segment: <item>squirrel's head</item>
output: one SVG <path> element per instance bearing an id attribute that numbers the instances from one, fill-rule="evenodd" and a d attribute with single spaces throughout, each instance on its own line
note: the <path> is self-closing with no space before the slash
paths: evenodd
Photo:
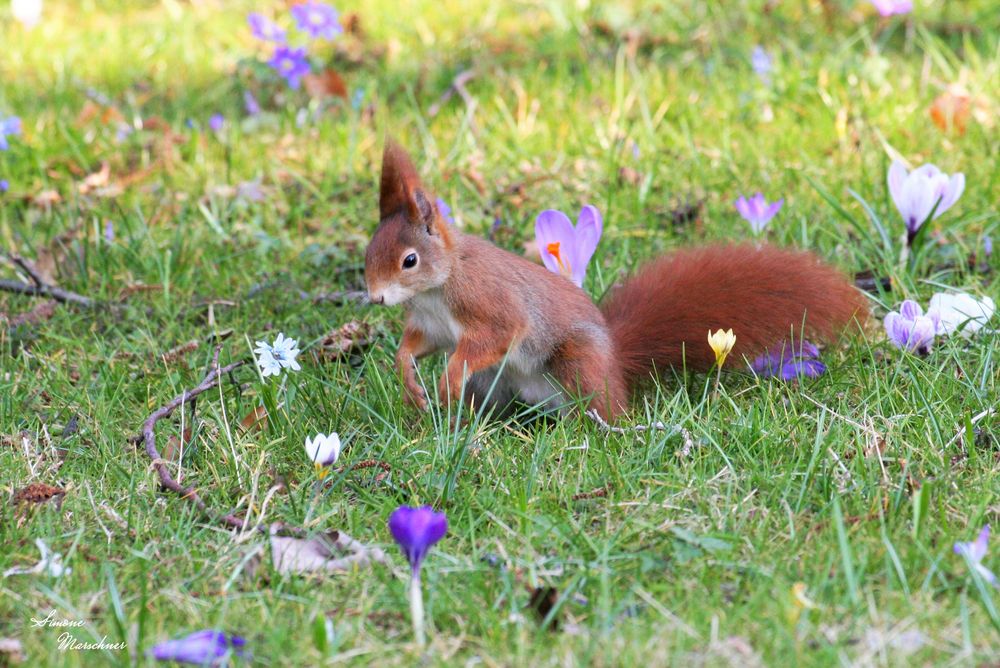
<path id="1" fill-rule="evenodd" d="M 452 232 L 429 194 L 424 188 L 408 155 L 400 146 L 390 139 L 386 143 L 383 156 L 380 197 L 380 222 L 367 248 L 365 262 L 365 274 L 370 302 L 377 304 L 393 305 L 403 303 L 415 295 L 442 285 L 450 274 L 451 264 L 449 252 L 453 243 Z"/>

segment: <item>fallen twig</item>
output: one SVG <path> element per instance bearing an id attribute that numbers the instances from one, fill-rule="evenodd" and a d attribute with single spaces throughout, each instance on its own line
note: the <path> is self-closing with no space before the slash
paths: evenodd
<path id="1" fill-rule="evenodd" d="M 155 436 L 155 427 L 157 422 L 171 415 L 176 409 L 193 400 L 202 393 L 218 386 L 221 377 L 248 363 L 248 359 L 238 360 L 220 369 L 218 359 L 222 346 L 217 346 L 208 372 L 200 384 L 190 390 L 186 390 L 150 415 L 142 425 L 142 437 L 147 455 L 151 458 L 163 487 L 177 493 L 194 504 L 200 511 L 228 526 L 242 530 L 246 525 L 246 520 L 231 514 L 216 516 L 201 498 L 194 487 L 182 487 L 170 474 L 162 457 L 156 447 Z"/>
<path id="2" fill-rule="evenodd" d="M 14 254 L 10 256 L 11 261 L 18 267 L 22 269 L 31 279 L 37 286 L 44 286 L 48 284 L 47 282 L 34 265 L 19 255 Z"/>
<path id="3" fill-rule="evenodd" d="M 679 431 L 679 427 L 670 427 L 659 421 L 657 421 L 649 425 L 633 425 L 626 428 L 613 426 L 606 421 L 593 409 L 585 411 L 585 415 L 597 424 L 603 430 L 618 434 L 639 433 L 650 430 L 667 431 Z"/>
<path id="4" fill-rule="evenodd" d="M 96 306 L 94 300 L 67 290 L 49 285 L 32 285 L 18 281 L 4 279 L 0 279 L 0 291 L 16 293 L 32 296 L 42 296 L 49 297 L 63 303 L 73 303 L 81 306 L 90 307 Z"/>
<path id="5" fill-rule="evenodd" d="M 460 72 L 454 77 L 451 84 L 439 98 L 437 101 L 428 108 L 428 116 L 433 118 L 439 113 L 443 105 L 457 92 L 467 105 L 471 105 L 474 101 L 471 95 L 466 88 L 466 84 L 474 78 L 477 74 L 474 69 L 468 69 Z"/>

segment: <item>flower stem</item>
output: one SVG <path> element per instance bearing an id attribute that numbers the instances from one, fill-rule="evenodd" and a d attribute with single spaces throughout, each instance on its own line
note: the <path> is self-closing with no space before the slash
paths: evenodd
<path id="1" fill-rule="evenodd" d="M 424 623 L 424 611 L 422 597 L 421 581 L 419 571 L 415 570 L 410 581 L 410 601 L 411 615 L 415 638 L 419 646 L 424 647 L 426 643 Z"/>

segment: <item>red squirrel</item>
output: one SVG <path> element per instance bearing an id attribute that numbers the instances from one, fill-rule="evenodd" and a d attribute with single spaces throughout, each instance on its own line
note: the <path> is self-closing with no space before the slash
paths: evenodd
<path id="1" fill-rule="evenodd" d="M 830 340 L 855 318 L 863 319 L 866 312 L 863 296 L 837 270 L 820 262 L 812 253 L 761 245 L 713 245 L 683 250 L 654 259 L 610 293 L 599 307 L 573 281 L 478 237 L 462 233 L 443 218 L 403 148 L 389 139 L 384 149 L 379 201 L 380 221 L 366 251 L 365 274 L 371 304 L 404 305 L 408 317 L 396 357 L 408 404 L 426 410 L 428 401 L 416 375 L 416 360 L 440 350 L 451 354 L 437 390 L 441 401 L 456 400 L 465 388 L 465 400 L 477 406 L 486 401 L 502 412 L 514 401 L 564 406 L 568 397 L 581 398 L 606 421 L 625 413 L 630 390 L 656 370 L 682 366 L 697 371 L 709 370 L 716 359 L 707 341 L 708 330 L 733 328 L 737 340 L 731 356 L 750 359 L 801 331 L 818 340 Z"/>

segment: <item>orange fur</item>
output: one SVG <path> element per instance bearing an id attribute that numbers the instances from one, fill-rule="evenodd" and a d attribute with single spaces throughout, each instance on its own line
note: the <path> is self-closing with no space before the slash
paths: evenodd
<path id="1" fill-rule="evenodd" d="M 651 261 L 620 287 L 612 291 L 602 306 L 614 339 L 618 360 L 627 376 L 633 380 L 648 375 L 654 368 L 681 367 L 706 371 L 714 362 L 714 354 L 707 342 L 708 330 L 733 328 L 737 341 L 729 359 L 754 358 L 772 345 L 805 337 L 820 341 L 830 340 L 856 317 L 863 320 L 866 306 L 862 295 L 837 270 L 820 262 L 812 253 L 769 247 L 716 245 L 679 251 Z"/>

